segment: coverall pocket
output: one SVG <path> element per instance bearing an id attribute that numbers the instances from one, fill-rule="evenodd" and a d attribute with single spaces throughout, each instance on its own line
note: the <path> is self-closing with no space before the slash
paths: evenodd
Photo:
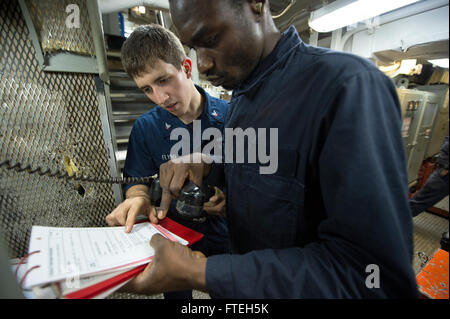
<path id="1" fill-rule="evenodd" d="M 282 248 L 291 247 L 296 244 L 299 217 L 303 210 L 304 198 L 304 187 L 296 178 L 276 175 L 261 175 L 253 169 L 245 169 L 243 183 L 246 190 L 245 195 L 246 209 L 245 218 L 253 228 L 253 237 L 266 248 Z"/>

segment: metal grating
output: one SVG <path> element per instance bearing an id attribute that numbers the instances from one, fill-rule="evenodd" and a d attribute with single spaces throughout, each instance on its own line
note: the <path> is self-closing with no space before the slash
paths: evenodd
<path id="1" fill-rule="evenodd" d="M 107 148 L 104 141 L 94 74 L 46 73 L 40 70 L 34 48 L 31 42 L 28 30 L 17 1 L 13 0 L 1 0 L 0 5 L 0 161 L 7 159 L 36 167 L 64 170 L 66 164 L 84 173 L 95 176 L 109 176 Z M 3 232 L 2 236 L 9 249 L 10 257 L 21 257 L 27 253 L 29 234 L 33 225 L 68 227 L 82 227 L 105 226 L 104 217 L 114 209 L 114 197 L 111 185 L 69 181 L 8 170 L 0 167 L 0 227 Z M 87 20 L 87 13 L 83 18 Z"/>
<path id="2" fill-rule="evenodd" d="M 86 6 L 85 0 L 26 0 L 27 7 L 29 10 L 34 24 L 38 34 L 43 53 L 49 53 L 62 50 L 74 53 L 85 55 L 95 56 L 95 50 L 93 40 L 91 34 L 91 29 Z M 66 8 L 70 5 L 76 5 L 79 9 L 79 28 L 66 28 L 66 20 L 72 11 L 66 12 Z"/>
<path id="3" fill-rule="evenodd" d="M 413 219 L 414 231 L 414 250 L 413 267 L 416 275 L 420 272 L 425 265 L 427 260 L 432 258 L 434 254 L 440 247 L 440 242 L 442 233 L 449 230 L 449 224 L 448 220 L 442 217 L 431 214 L 427 212 L 423 212 Z"/>

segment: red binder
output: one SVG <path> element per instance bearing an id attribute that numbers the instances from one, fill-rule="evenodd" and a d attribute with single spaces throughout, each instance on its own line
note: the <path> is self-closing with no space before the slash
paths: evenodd
<path id="1" fill-rule="evenodd" d="M 63 297 L 66 299 L 90 299 L 94 298 L 102 293 L 107 291 L 119 285 L 136 276 L 145 269 L 147 265 L 142 265 L 134 269 L 130 270 L 115 277 L 111 278 L 107 280 L 91 286 L 84 288 L 72 293 L 68 294 Z"/>
<path id="2" fill-rule="evenodd" d="M 146 268 L 147 264 L 144 264 L 101 282 L 81 289 L 63 296 L 65 299 L 91 299 L 116 287 L 135 277 Z M 164 218 L 157 226 L 158 230 L 171 240 L 175 240 L 172 236 L 163 229 L 159 227 L 159 225 L 187 241 L 189 246 L 197 242 L 202 239 L 204 235 L 186 227 L 168 218 Z M 139 223 L 148 222 L 148 220 L 144 220 Z"/>

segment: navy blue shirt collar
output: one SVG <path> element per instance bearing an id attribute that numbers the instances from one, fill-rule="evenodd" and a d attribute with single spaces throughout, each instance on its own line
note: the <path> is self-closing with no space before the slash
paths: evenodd
<path id="1" fill-rule="evenodd" d="M 238 88 L 233 91 L 233 97 L 243 94 L 251 89 L 257 85 L 268 75 L 276 68 L 277 68 L 279 63 L 282 63 L 284 57 L 296 47 L 303 43 L 295 27 L 291 26 L 285 31 L 272 52 L 259 64 L 251 74 Z"/>
<path id="2" fill-rule="evenodd" d="M 202 121 L 206 120 L 211 123 L 218 123 L 223 124 L 226 116 L 221 108 L 217 104 L 216 99 L 210 96 L 201 86 L 195 85 L 200 94 L 205 98 L 205 104 L 203 108 L 202 114 L 197 119 Z M 161 109 L 161 131 L 164 132 L 166 137 L 169 137 L 172 129 L 179 127 L 189 127 L 193 124 L 184 124 L 179 118 L 162 108 Z"/>

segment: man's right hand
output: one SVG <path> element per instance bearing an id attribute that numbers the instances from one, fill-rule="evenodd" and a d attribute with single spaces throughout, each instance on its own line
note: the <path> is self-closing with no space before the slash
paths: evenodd
<path id="1" fill-rule="evenodd" d="M 197 185 L 201 185 L 204 177 L 205 177 L 210 173 L 212 160 L 206 155 L 199 153 L 195 153 L 174 159 L 162 164 L 160 167 L 160 172 L 159 177 L 162 190 L 162 195 L 160 207 L 157 208 L 157 217 L 162 220 L 166 215 L 169 209 L 172 198 L 178 198 L 187 178 Z"/>
<path id="2" fill-rule="evenodd" d="M 126 226 L 126 232 L 129 233 L 132 229 L 138 215 L 139 214 L 149 217 L 151 223 L 158 223 L 158 219 L 156 217 L 155 207 L 151 205 L 150 198 L 148 194 L 148 187 L 144 185 L 135 185 L 128 190 L 126 195 L 127 199 L 123 202 L 112 212 L 105 218 L 109 226 Z"/>

